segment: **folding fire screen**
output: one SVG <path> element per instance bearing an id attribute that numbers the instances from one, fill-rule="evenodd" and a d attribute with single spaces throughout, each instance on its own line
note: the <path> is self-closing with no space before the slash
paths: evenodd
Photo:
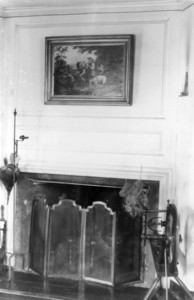
<path id="1" fill-rule="evenodd" d="M 80 206 L 73 200 L 62 198 L 57 204 L 54 200 L 50 205 L 46 205 L 45 198 L 36 196 L 33 204 L 31 228 L 30 251 L 30 268 L 47 278 L 50 277 L 92 281 L 112 285 L 140 280 L 140 270 L 142 253 L 141 242 L 141 221 L 140 217 L 131 217 L 125 212 L 112 210 L 105 202 L 100 201 L 96 201 L 84 208 Z"/>

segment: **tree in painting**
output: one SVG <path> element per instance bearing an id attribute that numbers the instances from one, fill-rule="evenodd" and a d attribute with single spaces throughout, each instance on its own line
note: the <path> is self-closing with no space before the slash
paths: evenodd
<path id="1" fill-rule="evenodd" d="M 54 78 L 54 95 L 69 95 L 101 97 L 103 98 L 110 97 L 122 97 L 124 92 L 124 49 L 123 45 L 70 45 L 58 45 L 54 47 L 54 68 L 53 72 Z"/>

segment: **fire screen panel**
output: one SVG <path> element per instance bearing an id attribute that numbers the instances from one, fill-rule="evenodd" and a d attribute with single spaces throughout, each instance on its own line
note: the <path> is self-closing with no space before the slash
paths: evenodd
<path id="1" fill-rule="evenodd" d="M 142 256 L 141 225 L 142 227 L 141 220 L 141 216 L 129 216 L 129 214 L 123 212 L 122 214 L 117 213 L 117 220 L 115 246 L 115 257 L 116 255 L 115 264 L 115 284 L 138 281 L 141 280 L 141 271 L 140 269 L 142 261 Z"/>
<path id="2" fill-rule="evenodd" d="M 80 261 L 81 239 L 81 226 L 82 212 L 79 206 L 76 205 L 74 201 L 70 200 L 61 200 L 58 205 L 54 205 L 50 212 L 49 233 L 49 240 L 48 267 L 48 276 L 53 277 L 62 277 L 72 279 L 79 279 L 81 270 L 80 269 Z"/>
<path id="3" fill-rule="evenodd" d="M 87 209 L 86 215 L 86 219 L 84 253 L 84 278 L 88 280 L 104 283 L 108 284 L 113 285 L 114 277 L 114 248 L 116 215 L 111 209 L 107 207 L 105 203 L 95 202 L 92 206 Z"/>
<path id="4" fill-rule="evenodd" d="M 47 212 L 45 198 L 43 195 L 37 195 L 34 200 L 33 202 L 32 211 L 31 226 L 30 241 L 30 268 L 40 274 L 44 274 L 44 268 L 45 246 L 45 240 L 46 224 Z"/>

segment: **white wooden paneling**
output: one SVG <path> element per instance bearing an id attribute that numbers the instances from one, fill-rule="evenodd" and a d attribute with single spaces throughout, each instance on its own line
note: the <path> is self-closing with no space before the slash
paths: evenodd
<path id="1" fill-rule="evenodd" d="M 165 63 L 164 51 L 165 27 L 166 21 L 155 20 L 134 22 L 124 22 L 125 16 L 120 20 L 109 20 L 108 25 L 102 18 L 92 21 L 92 30 L 90 25 L 91 19 L 82 23 L 77 21 L 77 25 L 70 22 L 55 24 L 51 28 L 51 23 L 38 26 L 36 24 L 18 26 L 17 29 L 18 41 L 19 39 L 18 47 L 17 85 L 19 87 L 18 94 L 18 105 L 27 113 L 30 111 L 36 113 L 42 109 L 43 114 L 48 113 L 63 112 L 68 115 L 77 112 L 83 114 L 96 116 L 99 110 L 99 117 L 103 114 L 107 116 L 126 116 L 130 117 L 139 116 L 163 116 L 163 95 L 164 83 L 163 78 L 164 74 L 163 71 Z M 102 108 L 86 107 L 83 108 L 61 107 L 50 108 L 43 105 L 44 99 L 44 64 L 45 46 L 44 41 L 46 36 L 56 35 L 60 36 L 71 35 L 79 35 L 82 27 L 84 35 L 91 34 L 117 34 L 124 33 L 122 34 L 132 33 L 136 35 L 135 71 L 134 74 L 134 95 L 133 106 L 128 108 L 114 107 L 104 107 L 102 112 Z M 33 54 L 29 60 L 29 53 Z M 152 42 L 157 39 L 157 43 Z"/>
<path id="2" fill-rule="evenodd" d="M 51 16 L 52 10 L 47 10 L 47 14 L 41 17 L 33 16 L 25 19 L 26 10 L 14 11 L 9 9 L 8 15 L 20 14 L 20 18 L 6 18 L 5 23 L 5 32 L 6 38 L 5 49 L 4 84 L 3 114 L 4 154 L 9 155 L 13 148 L 13 109 L 18 109 L 16 135 L 26 134 L 29 139 L 19 143 L 20 170 L 47 173 L 111 177 L 122 178 L 139 178 L 142 168 L 142 179 L 159 180 L 160 184 L 160 207 L 164 208 L 168 198 L 176 202 L 174 186 L 176 185 L 176 195 L 179 201 L 188 204 L 187 195 L 192 203 L 192 180 L 185 179 L 188 170 L 188 174 L 192 175 L 193 157 L 184 156 L 192 153 L 184 150 L 185 131 L 187 147 L 193 147 L 193 141 L 188 132 L 192 118 L 192 92 L 186 107 L 184 103 L 187 99 L 177 100 L 181 85 L 179 80 L 185 77 L 180 73 L 179 66 L 181 56 L 181 73 L 184 68 L 189 66 L 190 84 L 193 77 L 192 65 L 193 59 L 193 35 L 191 31 L 193 15 L 185 18 L 187 38 L 182 39 L 184 46 L 180 55 L 181 38 L 180 33 L 181 25 L 180 12 L 131 13 L 127 5 L 120 5 L 98 7 L 97 11 L 84 8 L 67 9 L 60 12 L 55 10 L 56 16 Z M 129 107 L 113 106 L 52 106 L 44 105 L 44 42 L 46 36 L 82 35 L 83 34 L 135 34 L 136 40 L 133 105 Z M 182 4 L 186 6 L 190 1 L 178 1 L 171 0 L 169 4 Z M 41 14 L 42 10 L 31 10 L 30 14 Z M 185 122 L 186 128 L 181 128 L 181 122 Z M 163 4 L 170 1 L 158 1 Z M 176 165 L 176 178 L 174 175 Z M 179 133 L 177 140 L 177 129 Z"/>
<path id="3" fill-rule="evenodd" d="M 115 169 L 122 170 L 126 165 L 130 169 L 136 168 L 140 170 L 141 166 L 146 169 L 152 168 L 156 170 L 162 168 L 173 169 L 174 165 L 173 157 L 175 149 L 174 136 L 175 136 L 174 127 L 175 120 L 171 113 L 176 107 L 175 98 L 176 82 L 178 75 L 176 71 L 172 73 L 172 69 L 178 60 L 178 50 L 175 54 L 179 40 L 174 30 L 177 24 L 177 16 L 173 13 L 165 14 L 159 13 L 154 15 L 150 14 L 114 14 L 98 14 L 63 16 L 23 18 L 7 20 L 6 29 L 10 37 L 7 41 L 6 48 L 9 61 L 7 74 L 8 78 L 8 87 L 12 87 L 12 90 L 8 89 L 7 100 L 7 119 L 11 127 L 7 130 L 8 141 L 7 150 L 12 148 L 12 136 L 13 130 L 12 125 L 13 109 L 17 108 L 17 136 L 24 134 L 30 137 L 27 141 L 19 143 L 19 152 L 21 156 L 20 169 L 29 171 L 33 170 L 50 173 L 65 173 L 67 165 L 70 174 L 82 169 L 82 174 L 87 174 L 92 169 L 95 174 L 95 168 L 99 168 L 103 175 L 104 169 L 110 171 Z M 79 34 L 136 34 L 133 106 L 104 106 L 44 105 L 45 47 L 45 37 L 50 36 L 81 35 Z M 174 45 L 169 43 L 173 35 Z"/>

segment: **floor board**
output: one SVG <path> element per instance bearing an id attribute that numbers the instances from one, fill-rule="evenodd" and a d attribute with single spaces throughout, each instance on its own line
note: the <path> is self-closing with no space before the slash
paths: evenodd
<path id="1" fill-rule="evenodd" d="M 7 274 L 0 275 L 0 300 L 48 300 L 118 300 L 143 300 L 148 289 L 125 285 L 121 285 L 113 288 L 92 283 L 72 281 L 70 280 L 49 280 L 45 281 L 39 276 L 32 274 L 20 272 L 14 272 L 12 280 L 8 282 L 8 278 Z M 177 285 L 173 283 L 169 292 L 169 300 L 190 300 L 185 294 Z M 156 300 L 165 300 L 165 290 L 162 289 L 151 299 Z"/>

